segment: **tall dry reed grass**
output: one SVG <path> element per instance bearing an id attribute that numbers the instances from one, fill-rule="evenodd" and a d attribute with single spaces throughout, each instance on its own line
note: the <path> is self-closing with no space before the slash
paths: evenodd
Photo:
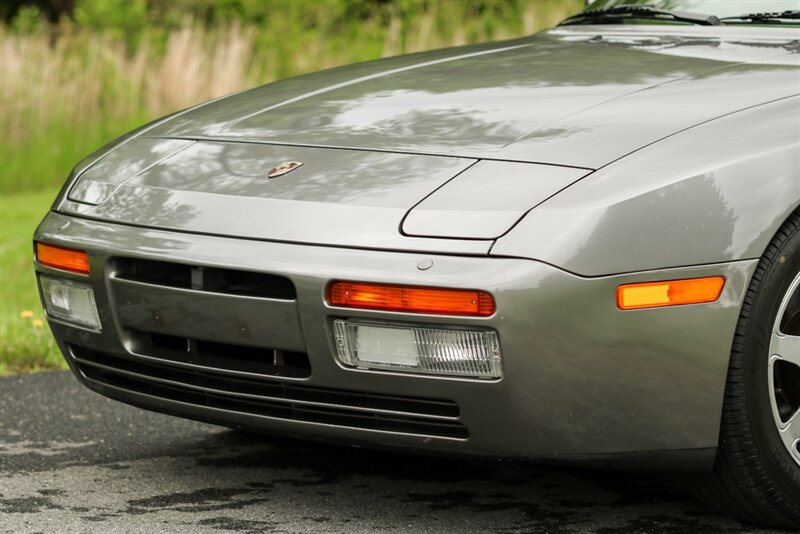
<path id="1" fill-rule="evenodd" d="M 59 38 L 52 42 L 48 35 L 12 35 L 0 28 L 0 106 L 2 110 L 2 133 L 5 141 L 15 144 L 29 140 L 32 135 L 45 131 L 54 119 L 69 121 L 77 126 L 99 117 L 109 121 L 123 120 L 145 110 L 154 115 L 163 114 L 232 92 L 261 81 L 248 76 L 254 60 L 252 49 L 252 29 L 236 25 L 210 34 L 198 26 L 188 24 L 183 28 L 168 35 L 165 53 L 156 55 L 154 46 L 145 38 L 133 56 L 128 54 L 124 45 L 101 35 L 76 35 Z"/>

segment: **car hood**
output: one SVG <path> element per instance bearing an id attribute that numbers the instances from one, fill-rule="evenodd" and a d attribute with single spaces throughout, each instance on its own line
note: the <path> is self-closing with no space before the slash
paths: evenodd
<path id="1" fill-rule="evenodd" d="M 83 171 L 57 209 L 67 213 L 146 227 L 238 237 L 326 245 L 487 255 L 494 240 L 512 228 L 531 209 L 596 169 L 649 143 L 717 117 L 800 92 L 796 31 L 688 28 L 652 28 L 584 27 L 553 30 L 527 39 L 399 57 L 317 73 L 250 90 L 178 114 L 137 133 Z M 268 170 L 288 160 L 304 164 L 283 177 L 268 178 Z"/>
<path id="2" fill-rule="evenodd" d="M 798 29 L 671 27 L 592 26 L 558 28 L 524 39 L 398 57 L 340 68 L 275 83 L 228 97 L 185 113 L 151 130 L 148 135 L 171 137 L 227 139 L 269 143 L 348 148 L 550 163 L 597 168 L 655 140 L 696 124 L 758 104 L 798 93 Z"/>
<path id="3" fill-rule="evenodd" d="M 195 141 L 144 137 L 133 139 L 101 159 L 80 175 L 61 210 L 85 216 L 135 225 L 237 237 L 342 246 L 487 253 L 491 240 L 500 236 L 532 207 L 590 172 L 579 168 L 514 162 L 479 161 L 471 158 L 208 140 Z M 301 165 L 283 175 L 270 177 L 270 167 L 281 162 L 295 162 Z M 436 238 L 445 237 L 465 238 L 449 247 Z"/>

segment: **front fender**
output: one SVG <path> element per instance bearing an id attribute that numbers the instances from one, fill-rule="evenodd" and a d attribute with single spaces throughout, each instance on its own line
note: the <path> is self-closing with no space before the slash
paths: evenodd
<path id="1" fill-rule="evenodd" d="M 800 203 L 800 97 L 793 96 L 738 112 L 685 130 L 647 146 L 594 172 L 533 210 L 495 243 L 490 255 L 529 258 L 549 263 L 576 274 L 592 276 L 759 258 L 779 227 Z"/>

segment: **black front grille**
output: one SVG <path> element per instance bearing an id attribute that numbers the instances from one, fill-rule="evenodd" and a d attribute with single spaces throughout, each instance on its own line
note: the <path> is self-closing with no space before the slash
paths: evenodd
<path id="1" fill-rule="evenodd" d="M 339 390 L 228 374 L 202 368 L 177 367 L 163 363 L 110 355 L 82 347 L 71 345 L 70 352 L 79 370 L 87 379 L 115 388 L 205 407 L 287 420 L 327 424 L 344 427 L 462 439 L 469 437 L 467 428 L 456 419 L 461 415 L 458 407 L 453 401 L 381 395 L 366 392 Z"/>
<path id="2" fill-rule="evenodd" d="M 204 267 L 167 262 L 127 258 L 115 258 L 112 263 L 115 277 L 121 279 L 161 286 L 234 295 L 285 300 L 295 300 L 296 290 L 293 283 L 286 277 L 270 274 L 228 269 Z"/>
<path id="3" fill-rule="evenodd" d="M 127 333 L 131 340 L 133 352 L 184 366 L 191 365 L 255 374 L 293 378 L 308 378 L 311 374 L 311 367 L 307 354 L 298 352 L 234 344 L 128 329 Z"/>

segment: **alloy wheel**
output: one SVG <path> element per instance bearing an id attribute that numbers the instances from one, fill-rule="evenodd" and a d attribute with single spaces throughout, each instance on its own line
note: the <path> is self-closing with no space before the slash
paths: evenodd
<path id="1" fill-rule="evenodd" d="M 796 463 L 800 466 L 800 273 L 798 273 L 783 298 L 772 330 L 769 351 L 769 390 L 773 416 L 783 443 Z"/>

